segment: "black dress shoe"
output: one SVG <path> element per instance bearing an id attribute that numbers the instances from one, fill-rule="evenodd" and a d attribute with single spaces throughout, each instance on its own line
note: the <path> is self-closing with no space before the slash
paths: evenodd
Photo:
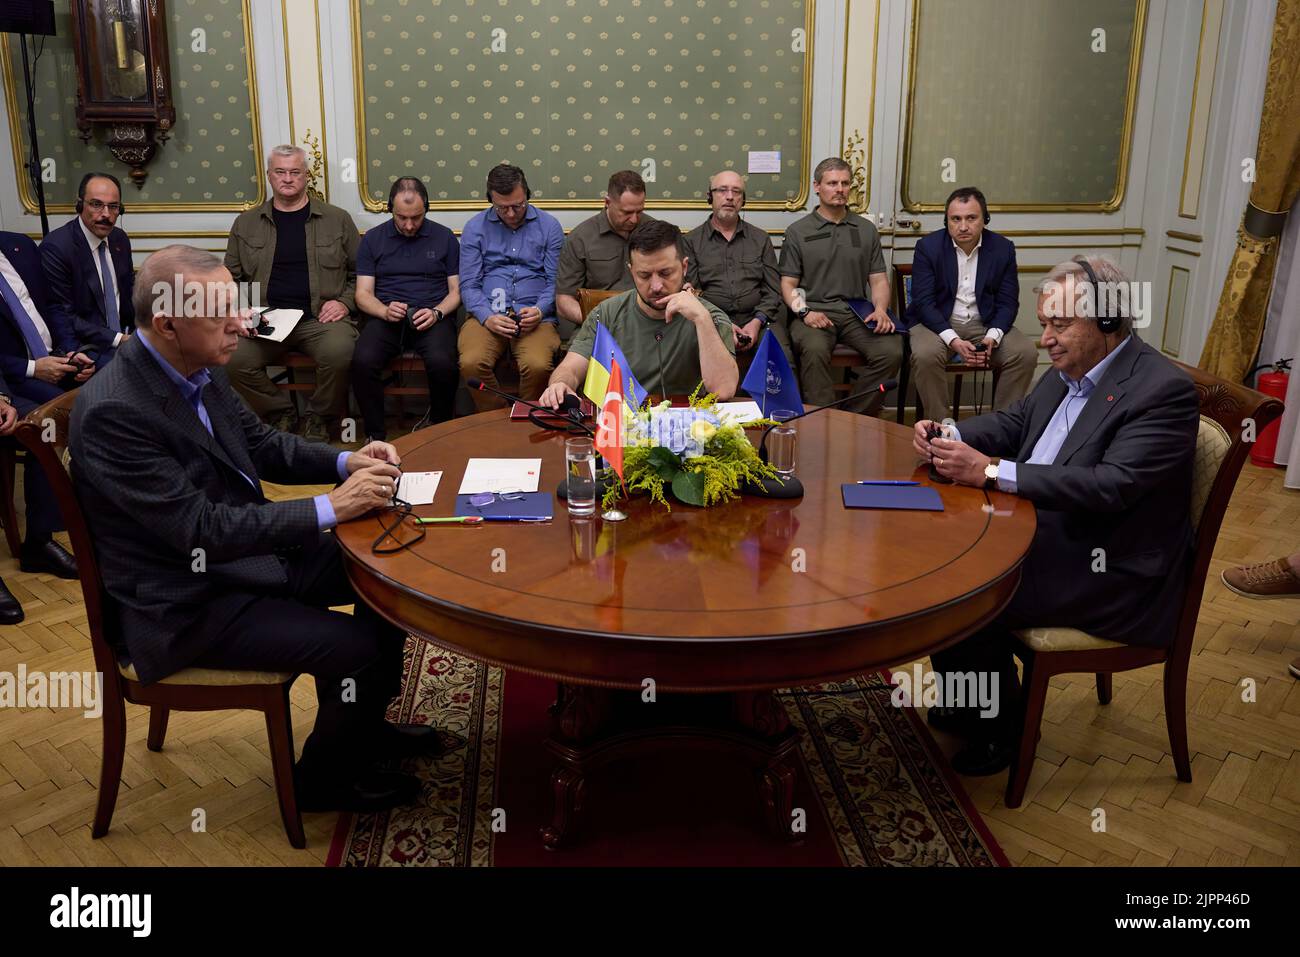
<path id="1" fill-rule="evenodd" d="M 24 572 L 49 573 L 61 578 L 74 580 L 78 578 L 78 571 L 75 558 L 55 541 L 51 540 L 30 548 L 25 542 L 20 550 L 19 568 Z"/>
<path id="2" fill-rule="evenodd" d="M 324 782 L 302 779 L 297 786 L 298 807 L 304 812 L 347 811 L 366 813 L 386 810 L 413 803 L 420 793 L 420 783 L 409 775 L 388 771 L 368 771 L 350 782 Z"/>
<path id="3" fill-rule="evenodd" d="M 374 745 L 378 757 L 385 758 L 433 757 L 444 753 L 446 749 L 437 728 L 423 725 L 407 724 L 392 724 L 385 721 L 376 734 Z"/>
<path id="4" fill-rule="evenodd" d="M 975 742 L 953 755 L 950 763 L 954 770 L 965 776 L 987 776 L 999 773 L 1010 766 L 1013 756 L 1012 743 L 998 740 L 984 740 Z"/>
<path id="5" fill-rule="evenodd" d="M 978 726 L 978 710 L 948 706 L 935 706 L 928 709 L 926 715 L 926 721 L 932 727 L 940 731 L 962 737 L 970 737 Z"/>
<path id="6" fill-rule="evenodd" d="M 8 589 L 1 578 L 0 581 L 0 625 L 11 625 L 16 624 L 24 620 L 25 614 L 19 602 Z"/>

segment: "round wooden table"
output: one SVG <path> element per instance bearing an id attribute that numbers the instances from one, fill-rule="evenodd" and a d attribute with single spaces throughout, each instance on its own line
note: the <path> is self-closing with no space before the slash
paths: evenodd
<path id="1" fill-rule="evenodd" d="M 938 486 L 943 512 L 850 510 L 843 507 L 840 484 L 861 479 L 929 479 L 911 446 L 911 429 L 834 409 L 799 421 L 797 474 L 805 488 L 803 499 L 779 500 L 749 497 L 707 510 L 674 503 L 670 512 L 639 497 L 624 506 L 624 523 L 572 518 L 558 499 L 552 523 L 427 526 L 424 540 L 397 555 L 374 555 L 370 549 L 388 512 L 345 523 L 336 530 L 357 592 L 370 606 L 410 632 L 477 660 L 553 678 L 560 684 L 549 747 L 559 760 L 553 779 L 557 807 L 543 840 L 555 847 L 571 836 L 590 768 L 637 747 L 727 743 L 748 752 L 761 768 L 764 805 L 773 830 L 788 836 L 795 736 L 771 690 L 845 679 L 930 655 L 991 622 L 1012 597 L 1036 526 L 1033 505 L 1014 496 L 957 486 Z M 446 422 L 395 441 L 405 471 L 443 471 L 434 504 L 415 508 L 416 515 L 450 515 L 470 457 L 540 457 L 542 491 L 553 491 L 564 475 L 563 437 L 491 412 Z"/>

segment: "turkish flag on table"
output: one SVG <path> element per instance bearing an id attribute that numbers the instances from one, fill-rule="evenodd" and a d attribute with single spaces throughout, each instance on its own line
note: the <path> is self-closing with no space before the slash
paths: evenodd
<path id="1" fill-rule="evenodd" d="M 602 455 L 622 481 L 623 477 L 623 451 L 624 447 L 623 408 L 624 399 L 623 393 L 622 370 L 616 360 L 611 360 L 611 370 L 605 395 L 602 403 L 594 440 L 595 450 Z"/>

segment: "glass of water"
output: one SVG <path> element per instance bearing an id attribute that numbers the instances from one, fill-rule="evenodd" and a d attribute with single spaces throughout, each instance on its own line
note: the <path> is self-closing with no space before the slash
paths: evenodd
<path id="1" fill-rule="evenodd" d="M 567 481 L 567 502 L 569 514 L 577 516 L 590 516 L 595 512 L 596 480 L 595 455 L 592 439 L 585 437 L 567 438 L 565 445 Z"/>
<path id="2" fill-rule="evenodd" d="M 771 428 L 767 436 L 766 446 L 769 463 L 781 478 L 788 478 L 794 473 L 796 462 L 796 442 L 797 438 L 796 427 L 789 421 L 802 413 L 792 410 L 775 410 L 770 417 L 779 424 Z"/>

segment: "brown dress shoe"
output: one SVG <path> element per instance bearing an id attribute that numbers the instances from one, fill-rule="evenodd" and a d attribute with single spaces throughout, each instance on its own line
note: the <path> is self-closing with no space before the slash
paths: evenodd
<path id="1" fill-rule="evenodd" d="M 1289 670 L 1292 675 L 1297 678 L 1300 678 L 1300 657 L 1297 657 L 1289 666 Z"/>
<path id="2" fill-rule="evenodd" d="M 1300 579 L 1292 570 L 1287 560 L 1283 558 L 1267 562 L 1237 567 L 1223 571 L 1221 576 L 1224 583 L 1231 591 L 1243 596 L 1262 599 L 1300 597 Z"/>

